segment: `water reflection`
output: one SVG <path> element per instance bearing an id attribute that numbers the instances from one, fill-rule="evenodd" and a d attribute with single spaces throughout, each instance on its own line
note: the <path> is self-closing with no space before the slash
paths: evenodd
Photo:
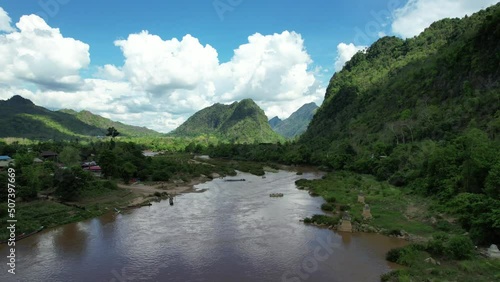
<path id="1" fill-rule="evenodd" d="M 245 182 L 224 182 L 221 178 L 196 187 L 206 192 L 187 194 L 176 197 L 174 207 L 165 201 L 146 207 L 118 214 L 112 212 L 102 217 L 49 230 L 19 242 L 20 248 L 25 247 L 17 268 L 26 270 L 16 275 L 19 281 L 131 281 L 280 281 L 284 274 L 302 279 L 307 275 L 307 281 L 376 281 L 381 274 L 390 269 L 384 258 L 386 250 L 405 243 L 404 242 L 372 234 L 335 233 L 330 230 L 305 225 L 298 220 L 316 213 L 321 213 L 322 198 L 311 198 L 307 192 L 295 188 L 294 181 L 300 178 L 320 178 L 321 174 L 306 172 L 301 177 L 292 172 L 281 171 L 277 173 L 268 173 L 265 178 L 240 173 L 234 178 L 247 178 Z M 283 198 L 270 198 L 269 193 L 284 193 Z M 5 272 L 0 274 L 0 281 L 6 281 Z M 2 257 L 5 251 L 0 249 Z"/>
<path id="2" fill-rule="evenodd" d="M 76 223 L 63 226 L 56 235 L 53 236 L 54 244 L 57 248 L 56 249 L 61 257 L 70 256 L 78 256 L 82 255 L 85 250 L 87 246 L 87 233 L 83 229 L 85 228 L 83 223 Z M 93 227 L 91 223 L 89 227 Z"/>

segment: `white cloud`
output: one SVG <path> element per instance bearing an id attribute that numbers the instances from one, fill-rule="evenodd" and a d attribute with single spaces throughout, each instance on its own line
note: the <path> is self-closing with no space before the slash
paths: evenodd
<path id="1" fill-rule="evenodd" d="M 146 30 L 138 34 L 130 34 L 127 40 L 119 40 L 115 42 L 116 46 L 120 47 L 125 58 L 125 62 L 123 70 L 128 80 L 137 88 L 154 94 L 161 95 L 166 94 L 175 89 L 186 89 L 190 90 L 195 88 L 208 76 L 213 72 L 218 65 L 217 51 L 209 45 L 201 46 L 199 40 L 190 35 L 186 35 L 181 41 L 175 39 L 163 41 L 159 36 L 149 34 Z"/>
<path id="2" fill-rule="evenodd" d="M 89 46 L 83 42 L 70 38 L 63 37 L 59 29 L 49 27 L 43 19 L 35 15 L 23 16 L 16 25 L 19 30 L 4 34 L 0 34 L 0 52 L 2 56 L 0 59 L 0 83 L 11 84 L 32 83 L 42 90 L 60 90 L 73 91 L 81 87 L 83 82 L 80 77 L 79 72 L 82 69 L 87 67 L 90 62 L 89 52 Z"/>
<path id="3" fill-rule="evenodd" d="M 318 82 L 313 71 L 308 70 L 312 62 L 304 46 L 302 37 L 297 33 L 285 31 L 279 34 L 267 35 L 255 34 L 248 37 L 248 42 L 238 47 L 230 61 L 220 64 L 217 51 L 209 45 L 203 45 L 194 36 L 186 35 L 180 41 L 176 39 L 164 40 L 157 36 L 144 31 L 137 34 L 132 34 L 125 40 L 116 41 L 115 45 L 121 48 L 126 63 L 121 67 L 107 65 L 101 69 L 101 78 L 109 78 L 111 73 L 124 74 L 125 80 L 129 81 L 134 90 L 143 92 L 152 103 L 160 105 L 163 111 L 186 118 L 194 112 L 217 102 L 228 103 L 246 98 L 252 98 L 269 114 L 279 113 L 281 117 L 286 117 L 304 103 L 314 101 L 320 104 L 325 90 Z"/>
<path id="4" fill-rule="evenodd" d="M 394 11 L 394 19 L 392 25 L 392 30 L 395 34 L 405 38 L 409 38 L 418 35 L 434 22 L 444 18 L 451 18 L 462 17 L 466 15 L 470 15 L 475 12 L 482 9 L 497 3 L 499 0 L 409 0 L 406 5 Z"/>
<path id="5" fill-rule="evenodd" d="M 172 131 L 195 112 L 216 102 L 229 103 L 246 98 L 253 98 L 268 115 L 278 115 L 284 119 L 305 103 L 313 101 L 320 105 L 326 89 L 317 78 L 322 74 L 321 68 L 314 68 L 310 57 L 299 34 L 287 31 L 277 34 L 267 35 L 255 34 L 248 37 L 248 42 L 236 48 L 230 61 L 220 64 L 217 51 L 208 44 L 204 45 L 192 35 L 186 35 L 180 40 L 174 38 L 165 40 L 146 31 L 129 35 L 125 40 L 118 40 L 114 43 L 122 52 L 125 60 L 122 66 L 108 64 L 98 67 L 92 78 L 82 79 L 79 72 L 90 65 L 89 45 L 75 39 L 64 37 L 57 28 L 52 28 L 36 15 L 22 16 L 16 25 L 18 29 L 0 35 L 0 98 L 7 99 L 16 94 L 32 100 L 35 104 L 50 108 L 70 108 L 76 110 L 88 110 L 99 115 L 130 124 L 144 126 L 163 132 Z"/>
<path id="6" fill-rule="evenodd" d="M 0 32 L 12 32 L 15 30 L 11 25 L 11 19 L 6 11 L 1 7 L 0 8 Z"/>
<path id="7" fill-rule="evenodd" d="M 345 63 L 349 61 L 358 51 L 364 50 L 367 46 L 357 46 L 352 43 L 348 44 L 344 43 L 340 43 L 337 47 L 337 54 L 338 54 L 334 67 L 336 72 L 340 71 L 344 67 Z"/>

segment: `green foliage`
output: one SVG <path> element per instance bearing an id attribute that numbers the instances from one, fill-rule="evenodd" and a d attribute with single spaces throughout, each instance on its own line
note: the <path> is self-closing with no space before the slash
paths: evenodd
<path id="1" fill-rule="evenodd" d="M 130 126 L 117 122 L 112 121 L 86 111 L 78 113 L 72 110 L 52 111 L 35 105 L 30 101 L 17 95 L 6 101 L 0 101 L 0 112 L 2 112 L 0 119 L 0 126 L 2 130 L 0 133 L 0 137 L 17 137 L 34 139 L 39 140 L 60 140 L 89 139 L 93 136 L 103 136 L 108 127 L 114 127 L 127 136 L 161 136 L 156 132 L 143 127 Z"/>
<path id="2" fill-rule="evenodd" d="M 332 226 L 336 225 L 339 221 L 340 218 L 337 216 L 331 217 L 333 216 L 322 215 L 316 214 L 311 217 L 312 218 L 307 217 L 304 219 L 304 223 L 311 223 L 321 225 L 325 225 Z"/>
<path id="3" fill-rule="evenodd" d="M 303 106 L 293 113 L 286 119 L 282 121 L 281 120 L 273 123 L 270 122 L 271 127 L 274 131 L 283 136 L 290 139 L 300 135 L 306 131 L 308 126 L 314 115 L 318 107 L 314 102 L 303 105 Z"/>
<path id="4" fill-rule="evenodd" d="M 423 246 L 415 244 L 411 244 L 404 247 L 391 249 L 386 255 L 386 260 L 406 266 L 410 267 L 418 263 L 418 261 L 421 257 L 420 253 L 424 248 Z"/>
<path id="5" fill-rule="evenodd" d="M 324 203 L 321 205 L 321 209 L 325 211 L 334 211 L 336 209 L 335 205 L 328 203 Z"/>
<path id="6" fill-rule="evenodd" d="M 454 236 L 449 239 L 449 240 L 446 247 L 446 253 L 453 259 L 460 260 L 467 259 L 471 258 L 472 255 L 474 250 L 474 245 L 469 237 L 463 236 Z"/>
<path id="7" fill-rule="evenodd" d="M 79 165 L 81 161 L 80 152 L 78 149 L 72 146 L 66 146 L 60 153 L 58 157 L 59 157 L 59 161 L 66 165 L 66 166 L 70 166 Z"/>
<path id="8" fill-rule="evenodd" d="M 272 130 L 262 109 L 251 99 L 245 99 L 239 102 L 236 102 L 230 105 L 215 104 L 196 113 L 170 134 L 171 136 L 184 137 L 197 137 L 202 135 L 211 136 L 215 136 L 221 140 L 233 143 L 275 143 L 284 139 Z"/>
<path id="9" fill-rule="evenodd" d="M 55 176 L 54 175 L 56 189 L 55 194 L 60 197 L 64 201 L 71 201 L 78 200 L 80 197 L 82 192 L 88 185 L 92 180 L 92 175 L 78 167 L 72 167 L 70 168 L 57 170 Z"/>
<path id="10" fill-rule="evenodd" d="M 435 233 L 437 234 L 433 234 L 432 238 L 428 243 L 427 241 L 426 249 L 428 252 L 435 256 L 440 256 L 438 257 L 444 256 L 447 252 L 447 250 L 446 245 L 449 239 L 449 238 L 448 234 L 444 233 Z"/>

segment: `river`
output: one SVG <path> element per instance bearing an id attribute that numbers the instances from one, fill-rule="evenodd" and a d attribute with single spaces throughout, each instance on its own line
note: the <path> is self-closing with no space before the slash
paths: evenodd
<path id="1" fill-rule="evenodd" d="M 384 259 L 386 252 L 391 248 L 405 245 L 404 241 L 375 234 L 340 234 L 329 230 L 303 224 L 300 219 L 318 213 L 324 213 L 320 209 L 323 199 L 311 196 L 305 191 L 296 189 L 294 182 L 299 178 L 317 179 L 322 175 L 317 172 L 306 172 L 302 175 L 281 170 L 277 173 L 267 173 L 265 178 L 243 173 L 225 179 L 247 179 L 242 182 L 226 182 L 223 178 L 195 186 L 199 190 L 205 192 L 184 194 L 175 198 L 173 207 L 166 201 L 121 213 L 110 213 L 102 217 L 49 229 L 33 236 L 17 242 L 17 254 L 16 275 L 7 274 L 7 266 L 3 263 L 0 281 L 113 281 L 117 282 L 132 281 L 302 281 L 378 281 L 381 274 L 389 271 L 393 266 Z M 7 245 L 0 245 L 0 252 L 6 263 Z M 269 193 L 284 193 L 283 198 L 270 198 Z"/>

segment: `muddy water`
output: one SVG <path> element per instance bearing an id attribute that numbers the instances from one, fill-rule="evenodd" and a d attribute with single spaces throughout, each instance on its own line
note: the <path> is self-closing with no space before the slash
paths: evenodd
<path id="1" fill-rule="evenodd" d="M 166 201 L 120 214 L 113 213 L 87 221 L 71 224 L 48 230 L 18 242 L 16 276 L 8 275 L 6 265 L 2 262 L 0 281 L 213 281 L 378 281 L 381 274 L 390 270 L 391 266 L 384 259 L 385 253 L 391 248 L 404 245 L 403 241 L 372 234 L 340 234 L 324 229 L 304 225 L 298 219 L 321 212 L 322 199 L 309 196 L 307 192 L 295 188 L 294 181 L 300 178 L 317 178 L 322 176 L 312 171 L 299 176 L 292 172 L 281 171 L 277 173 L 268 173 L 265 178 L 241 173 L 231 179 L 247 179 L 243 182 L 228 182 L 218 179 L 195 187 L 206 192 L 186 194 L 175 198 L 173 207 Z M 2 244 L 0 251 L 2 261 L 6 262 L 7 248 Z M 271 198 L 268 193 L 284 193 L 284 198 Z"/>

